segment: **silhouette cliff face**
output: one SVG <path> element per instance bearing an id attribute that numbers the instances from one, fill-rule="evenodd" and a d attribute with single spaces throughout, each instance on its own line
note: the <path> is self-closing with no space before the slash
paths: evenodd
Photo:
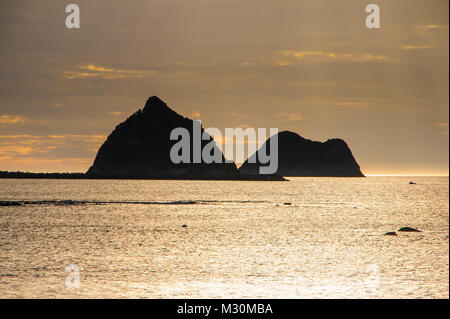
<path id="1" fill-rule="evenodd" d="M 286 131 L 278 133 L 278 147 L 279 149 L 277 174 L 284 176 L 319 176 L 342 177 L 363 177 L 361 170 L 346 142 L 341 139 L 330 139 L 323 143 L 309 140 L 304 138 L 293 132 Z M 249 175 L 258 173 L 260 164 L 256 159 L 256 163 L 249 163 L 248 158 L 239 169 L 240 173 Z M 271 140 L 270 138 L 264 143 L 268 143 L 265 147 L 268 151 Z M 250 157 L 257 157 L 261 149 Z"/>
<path id="2" fill-rule="evenodd" d="M 99 149 L 93 164 L 86 173 L 91 176 L 119 178 L 226 178 L 240 175 L 234 163 L 226 163 L 222 154 L 222 163 L 192 163 L 192 155 L 193 121 L 180 115 L 171 109 L 157 97 L 153 96 L 148 99 L 143 109 L 134 113 L 124 122 L 118 125 Z M 170 132 L 176 127 L 182 127 L 190 131 L 191 141 L 191 163 L 173 164 L 170 158 L 170 150 L 177 141 L 170 141 Z M 202 141 L 202 148 L 206 144 L 210 141 Z"/>

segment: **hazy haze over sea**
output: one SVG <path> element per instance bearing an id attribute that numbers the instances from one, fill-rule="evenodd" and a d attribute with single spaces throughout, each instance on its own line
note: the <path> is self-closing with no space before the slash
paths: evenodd
<path id="1" fill-rule="evenodd" d="M 62 200 L 105 202 L 101 204 L 81 203 L 74 205 L 60 205 L 53 203 L 29 204 L 19 207 L 0 207 L 0 298 L 74 297 L 79 298 L 209 298 L 244 297 L 293 298 L 315 297 L 332 298 L 352 297 L 411 298 L 449 298 L 449 177 L 369 177 L 364 178 L 290 178 L 289 182 L 127 180 L 0 180 L 0 200 L 25 201 Z M 80 267 L 80 289 L 65 288 L 66 268 L 69 263 Z M 394 231 L 403 226 L 415 227 L 423 231 L 419 233 L 400 233 L 396 236 L 382 236 L 385 232 Z M 417 185 L 408 185 L 412 179 Z"/>

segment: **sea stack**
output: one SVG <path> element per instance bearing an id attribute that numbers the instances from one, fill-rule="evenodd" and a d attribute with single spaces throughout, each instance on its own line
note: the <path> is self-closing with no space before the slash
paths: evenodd
<path id="1" fill-rule="evenodd" d="M 350 149 L 344 140 L 340 139 L 330 139 L 325 142 L 320 142 L 308 140 L 293 132 L 288 131 L 284 131 L 277 134 L 279 155 L 278 160 L 278 169 L 276 174 L 284 176 L 339 177 L 364 177 L 364 176 Z M 242 174 L 258 174 L 259 168 L 262 164 L 258 160 L 260 151 L 270 149 L 270 143 L 273 137 L 270 137 L 261 148 L 242 164 L 239 170 Z M 251 160 L 255 161 L 252 164 Z"/>
<path id="2" fill-rule="evenodd" d="M 222 153 L 222 163 L 215 163 L 207 164 L 202 161 L 194 164 L 191 157 L 191 163 L 174 164 L 170 157 L 170 150 L 177 141 L 170 140 L 170 134 L 173 129 L 179 127 L 186 128 L 190 133 L 192 150 L 193 126 L 193 120 L 182 116 L 175 112 L 156 96 L 152 96 L 147 101 L 144 107 L 133 114 L 125 121 L 119 124 L 108 137 L 99 150 L 93 164 L 86 173 L 89 176 L 103 178 L 147 178 L 188 179 L 235 179 L 241 176 L 234 163 L 226 163 Z M 202 149 L 205 145 L 211 141 L 202 141 Z M 201 128 L 202 134 L 205 129 Z M 214 151 L 221 152 L 218 149 Z"/>

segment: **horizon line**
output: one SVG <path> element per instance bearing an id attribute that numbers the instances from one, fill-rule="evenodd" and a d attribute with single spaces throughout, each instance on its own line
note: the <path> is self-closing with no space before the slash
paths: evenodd
<path id="1" fill-rule="evenodd" d="M 450 177 L 449 173 L 444 174 L 446 173 L 441 174 L 437 173 L 425 174 L 414 173 L 408 174 L 403 174 L 399 173 L 401 174 L 364 174 L 365 177 Z M 86 172 L 84 171 L 66 171 L 54 172 L 56 171 L 51 172 L 47 171 L 48 172 L 36 171 L 23 171 L 17 170 L 19 171 L 11 170 L 4 170 L 0 169 L 0 172 L 16 173 L 20 173 L 43 174 L 86 174 Z M 294 176 L 297 177 L 309 177 L 307 176 Z"/>
<path id="2" fill-rule="evenodd" d="M 365 174 L 365 176 L 370 177 L 375 177 L 380 176 L 378 177 L 386 176 L 390 176 L 397 177 L 395 176 L 402 177 L 449 177 L 449 174 L 438 174 L 434 173 L 432 174 Z"/>

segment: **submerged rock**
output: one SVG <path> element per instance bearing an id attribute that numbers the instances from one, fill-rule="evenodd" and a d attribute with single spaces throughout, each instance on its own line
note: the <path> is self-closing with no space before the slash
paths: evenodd
<path id="1" fill-rule="evenodd" d="M 278 138 L 278 149 L 279 153 L 277 174 L 283 176 L 319 176 L 342 177 L 364 177 L 359 166 L 346 142 L 341 139 L 330 139 L 323 143 L 306 139 L 295 133 L 288 131 L 284 131 L 277 134 Z M 270 143 L 273 137 L 270 137 L 259 150 L 247 159 L 239 169 L 242 174 L 258 174 L 260 166 L 267 166 L 258 161 L 260 157 L 259 153 L 270 150 Z"/>
<path id="2" fill-rule="evenodd" d="M 414 228 L 408 227 L 403 227 L 401 228 L 397 231 L 406 232 L 422 232 L 419 230 Z"/>

